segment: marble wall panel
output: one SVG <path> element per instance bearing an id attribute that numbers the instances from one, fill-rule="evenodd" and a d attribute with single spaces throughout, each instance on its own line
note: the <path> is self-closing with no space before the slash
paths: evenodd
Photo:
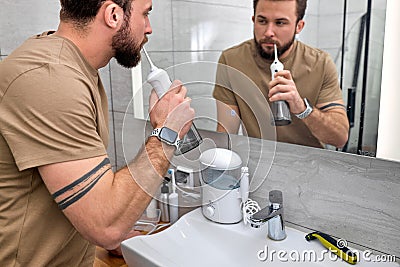
<path id="1" fill-rule="evenodd" d="M 399 196 L 400 188 L 400 163 L 392 162 L 366 157 L 288 144 L 277 143 L 272 166 L 267 176 L 253 176 L 252 179 L 262 179 L 262 185 L 251 195 L 260 203 L 266 204 L 269 191 L 275 189 L 282 190 L 284 195 L 285 215 L 286 220 L 305 227 L 325 232 L 337 237 L 341 237 L 356 244 L 360 244 L 374 250 L 400 256 L 400 200 Z M 264 157 L 269 162 L 268 154 L 262 153 L 261 163 Z M 259 152 L 255 151 L 250 158 L 259 157 Z"/>

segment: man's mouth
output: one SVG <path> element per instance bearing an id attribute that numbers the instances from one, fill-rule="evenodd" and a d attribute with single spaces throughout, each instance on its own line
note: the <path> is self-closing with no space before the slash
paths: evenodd
<path id="1" fill-rule="evenodd" d="M 148 40 L 147 36 L 144 36 L 144 38 L 141 44 L 141 49 L 148 41 Z"/>

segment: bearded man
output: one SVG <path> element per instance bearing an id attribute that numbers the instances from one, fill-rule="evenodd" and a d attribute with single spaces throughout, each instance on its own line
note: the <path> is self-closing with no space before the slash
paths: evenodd
<path id="1" fill-rule="evenodd" d="M 217 102 L 217 111 L 218 121 L 217 132 L 237 133 L 241 123 L 245 133 L 251 137 L 267 139 L 276 138 L 277 141 L 322 148 L 327 144 L 340 148 L 344 146 L 348 139 L 349 125 L 341 91 L 339 85 L 335 64 L 327 53 L 295 40 L 295 36 L 301 32 L 305 24 L 303 19 L 307 4 L 307 0 L 254 0 L 254 14 L 252 18 L 254 25 L 254 38 L 224 51 L 220 57 L 217 71 L 216 84 L 213 95 Z M 292 122 L 285 126 L 276 126 L 276 135 L 269 134 L 270 122 L 270 110 L 267 105 L 276 101 L 285 101 L 288 105 L 291 114 Z M 279 59 L 284 64 L 284 69 L 276 73 L 272 80 L 270 66 L 274 60 L 274 45 L 276 45 Z"/>
<path id="2" fill-rule="evenodd" d="M 138 220 L 162 182 L 176 147 L 164 142 L 157 136 L 150 136 L 134 160 L 125 167 L 114 173 L 106 152 L 109 137 L 107 97 L 97 69 L 105 67 L 114 56 L 121 65 L 129 68 L 137 65 L 140 59 L 140 50 L 152 31 L 148 17 L 152 6 L 152 0 L 90 0 L 61 0 L 60 22 L 57 31 L 48 31 L 30 38 L 0 63 L 0 266 L 93 266 L 96 245 L 112 250 L 118 247 L 121 241 L 129 236 L 133 225 Z M 159 100 L 153 89 L 150 99 L 150 120 L 153 127 L 175 132 L 176 136 L 182 138 L 190 128 L 194 113 L 182 82 L 174 81 L 169 91 Z"/>

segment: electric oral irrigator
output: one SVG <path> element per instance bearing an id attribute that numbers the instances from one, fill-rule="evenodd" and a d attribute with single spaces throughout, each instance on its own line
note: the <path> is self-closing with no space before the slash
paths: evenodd
<path id="1" fill-rule="evenodd" d="M 282 126 L 287 125 L 291 123 L 291 117 L 289 107 L 287 102 L 282 100 L 277 100 L 279 101 L 272 102 L 271 107 L 273 118 L 271 122 L 272 125 L 278 126 Z M 274 44 L 275 60 L 270 64 L 271 78 L 274 79 L 275 77 L 275 73 L 280 71 L 284 69 L 284 68 L 283 64 L 279 61 L 278 56 L 276 44 Z"/>
<path id="2" fill-rule="evenodd" d="M 167 72 L 163 69 L 156 67 L 151 60 L 147 52 L 143 46 L 143 50 L 149 63 L 151 68 L 149 73 L 147 77 L 147 82 L 153 87 L 157 94 L 160 99 L 168 90 L 172 83 Z M 179 145 L 178 149 L 175 151 L 175 155 L 183 154 L 199 146 L 202 142 L 202 138 L 193 122 L 192 126 Z"/>

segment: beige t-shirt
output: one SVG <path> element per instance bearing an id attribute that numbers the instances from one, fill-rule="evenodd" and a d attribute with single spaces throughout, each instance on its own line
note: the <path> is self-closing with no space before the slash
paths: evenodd
<path id="1" fill-rule="evenodd" d="M 271 79 L 270 66 L 271 62 L 262 58 L 256 50 L 255 41 L 251 39 L 224 51 L 219 60 L 219 65 L 217 71 L 216 84 L 213 94 L 215 99 L 229 105 L 239 106 L 240 116 L 246 131 L 249 136 L 258 138 L 271 139 L 271 115 L 268 107 L 268 84 Z M 293 50 L 285 59 L 281 60 L 285 69 L 290 70 L 294 81 L 301 97 L 308 99 L 313 106 L 319 103 L 329 102 L 342 99 L 342 93 L 339 86 L 338 76 L 335 65 L 327 53 L 295 40 Z M 305 145 L 322 148 L 323 146 L 300 119 L 292 115 L 292 123 L 287 126 L 276 126 L 276 141 Z"/>
<path id="2" fill-rule="evenodd" d="M 93 266 L 95 247 L 83 238 L 75 229 L 60 210 L 45 186 L 36 167 L 48 164 L 105 155 L 108 141 L 108 113 L 107 98 L 97 70 L 91 67 L 74 44 L 70 41 L 47 32 L 29 39 L 4 60 L 0 64 L 0 224 L 0 266 Z"/>

